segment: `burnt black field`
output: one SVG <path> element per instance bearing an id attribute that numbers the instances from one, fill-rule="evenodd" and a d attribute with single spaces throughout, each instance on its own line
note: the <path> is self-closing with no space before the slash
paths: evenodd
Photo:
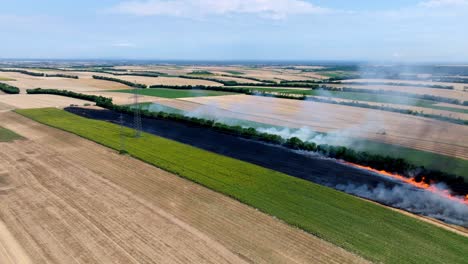
<path id="1" fill-rule="evenodd" d="M 251 163 L 323 185 L 333 187 L 339 184 L 350 184 L 376 186 L 380 183 L 390 187 L 396 185 L 394 181 L 378 176 L 372 173 L 345 165 L 335 160 L 327 159 L 314 155 L 306 155 L 283 147 L 245 139 L 235 136 L 215 131 L 211 129 L 169 120 L 142 118 L 142 130 L 149 133 L 219 154 Z M 66 111 L 88 118 L 120 124 L 120 114 L 109 110 L 101 110 L 77 107 L 67 107 Z M 133 127 L 133 116 L 123 114 L 123 126 Z M 157 145 L 154 150 L 157 151 Z"/>

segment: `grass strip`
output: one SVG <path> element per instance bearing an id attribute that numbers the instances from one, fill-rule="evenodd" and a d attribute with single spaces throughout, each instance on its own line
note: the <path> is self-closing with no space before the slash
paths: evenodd
<path id="1" fill-rule="evenodd" d="M 0 142 L 10 142 L 16 140 L 21 139 L 23 138 L 19 135 L 10 130 L 7 129 L 0 126 Z"/>

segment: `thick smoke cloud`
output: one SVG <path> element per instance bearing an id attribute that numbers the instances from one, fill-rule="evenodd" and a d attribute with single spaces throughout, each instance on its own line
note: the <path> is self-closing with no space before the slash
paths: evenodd
<path id="1" fill-rule="evenodd" d="M 374 188 L 366 185 L 361 185 L 359 186 L 352 184 L 346 185 L 337 185 L 336 189 L 355 195 L 385 204 L 394 207 L 406 210 L 415 213 L 435 218 L 449 223 L 468 227 L 468 206 L 460 202 L 450 200 L 439 195 L 426 190 L 416 189 L 409 186 L 402 185 L 389 188 L 381 184 Z M 443 188 L 443 186 L 439 185 L 439 189 Z"/>

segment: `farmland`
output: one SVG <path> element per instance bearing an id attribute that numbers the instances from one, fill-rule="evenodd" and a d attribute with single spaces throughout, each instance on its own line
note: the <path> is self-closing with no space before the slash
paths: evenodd
<path id="1" fill-rule="evenodd" d="M 0 95 L 0 104 L 4 104 L 9 106 L 12 108 L 28 108 L 51 107 L 63 107 L 68 106 L 72 104 L 80 105 L 89 104 L 89 102 L 82 100 L 64 97 L 52 95 L 33 95 L 20 94 L 16 95 Z"/>
<path id="2" fill-rule="evenodd" d="M 0 258 L 6 249 L 8 259 L 25 260 L 18 263 L 67 263 L 74 262 L 97 263 L 149 263 L 172 262 L 235 263 L 286 263 L 292 261 L 303 263 L 329 263 L 331 259 L 339 263 L 366 263 L 363 259 L 331 244 L 285 224 L 237 201 L 172 174 L 69 133 L 42 125 L 13 113 L 1 113 L 2 125 L 28 139 L 9 143 L 1 143 L 0 164 L 0 178 L 2 202 L 0 208 Z M 177 153 L 177 159 L 185 155 L 179 151 L 196 151 L 180 144 L 155 137 L 147 140 L 162 143 L 162 148 L 177 148 L 169 154 Z M 66 113 L 58 110 L 33 111 L 44 118 L 71 124 L 79 119 L 64 120 L 59 116 Z M 104 134 L 111 142 L 118 143 L 116 131 L 107 131 L 108 123 L 98 122 L 93 125 L 104 125 Z M 129 142 L 129 146 L 137 147 L 151 142 L 142 139 Z M 170 159 L 165 165 L 180 166 Z M 154 151 L 149 148 L 144 153 L 151 156 Z"/>
<path id="3" fill-rule="evenodd" d="M 60 263 L 72 261 L 125 263 L 153 261 L 237 263 L 248 262 L 260 263 L 285 262 L 311 263 L 348 262 L 421 263 L 430 258 L 436 261 L 463 262 L 467 234 L 462 209 L 460 222 L 441 222 L 426 214 L 416 217 L 333 189 L 349 183 L 378 187 L 379 183 L 396 187 L 395 182 L 332 160 L 325 161 L 308 153 L 298 152 L 217 132 L 213 128 L 160 120 L 150 127 L 152 121 L 144 119 L 145 132 L 142 138 L 133 138 L 133 130 L 110 123 L 79 117 L 59 108 L 99 110 L 93 102 L 49 94 L 26 94 L 26 89 L 41 87 L 112 98 L 115 105 L 126 105 L 134 102 L 134 91 L 138 92 L 142 108 L 216 120 L 220 124 L 236 125 L 287 138 L 294 137 L 319 144 L 328 144 L 406 160 L 410 163 L 464 177 L 468 176 L 467 126 L 415 116 L 346 105 L 237 94 L 236 87 L 262 92 L 300 95 L 346 102 L 364 102 L 375 106 L 384 105 L 467 120 L 466 93 L 453 83 L 446 83 L 420 82 L 401 84 L 400 80 L 360 79 L 324 84 L 329 87 L 346 87 L 457 99 L 462 103 L 447 103 L 386 93 L 321 90 L 307 87 L 330 77 L 339 78 L 356 74 L 340 68 L 335 72 L 324 67 L 286 66 L 133 65 L 96 67 L 26 68 L 28 72 L 44 72 L 55 77 L 37 76 L 16 72 L 2 72 L 2 76 L 17 81 L 0 81 L 20 89 L 20 94 L 0 94 L 0 143 L 3 152 L 0 156 L 0 193 L 6 200 L 0 207 L 0 259 L 21 259 L 26 263 Z M 158 87 L 150 89 L 132 89 L 122 82 L 94 79 L 94 75 Z M 132 114 L 125 117 L 125 126 L 133 127 Z M 54 128 L 42 125 L 9 111 L 13 109 L 27 117 Z M 117 117 L 105 117 L 101 119 L 120 123 Z M 123 145 L 129 155 L 116 154 Z M 55 246 L 54 241 L 60 241 L 61 248 Z M 183 241 L 173 239 L 176 233 Z"/>
<path id="4" fill-rule="evenodd" d="M 4 1 L 0 18 L 3 40 L 0 50 L 0 264 L 349 264 L 422 264 L 429 263 L 468 264 L 468 35 L 468 0 L 369 1 L 277 0 L 130 0 L 84 1 Z"/>
<path id="5" fill-rule="evenodd" d="M 214 91 L 202 90 L 184 90 L 164 89 L 146 89 L 142 90 L 137 90 L 138 94 L 148 96 L 152 96 L 166 98 L 180 98 L 191 97 L 212 96 L 229 95 L 233 93 L 225 92 Z M 121 90 L 118 92 L 129 93 L 135 93 L 135 90 Z"/>
<path id="6" fill-rule="evenodd" d="M 142 139 L 127 138 L 128 151 L 130 155 L 175 173 L 244 202 L 322 238 L 372 260 L 390 263 L 411 262 L 418 263 L 427 259 L 454 262 L 462 261 L 466 244 L 466 238 L 419 221 L 382 207 L 321 186 L 253 165 L 207 152 L 168 140 L 145 134 Z M 119 149 L 120 141 L 116 125 L 99 121 L 88 120 L 56 109 L 46 109 L 42 110 L 21 110 L 20 113 L 43 123 L 66 130 L 115 149 Z M 150 151 L 152 145 L 157 145 L 161 152 Z M 433 236 L 441 239 L 434 240 Z"/>

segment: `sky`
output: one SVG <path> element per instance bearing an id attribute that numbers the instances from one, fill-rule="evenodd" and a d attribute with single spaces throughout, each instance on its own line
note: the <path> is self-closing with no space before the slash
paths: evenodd
<path id="1" fill-rule="evenodd" d="M 143 59 L 166 60 L 298 60 L 303 61 L 322 60 L 423 62 L 468 62 L 468 0 L 400 0 L 386 1 L 364 0 L 146 0 L 86 0 L 74 1 L 52 0 L 0 0 L 0 58 L 75 59 Z"/>

